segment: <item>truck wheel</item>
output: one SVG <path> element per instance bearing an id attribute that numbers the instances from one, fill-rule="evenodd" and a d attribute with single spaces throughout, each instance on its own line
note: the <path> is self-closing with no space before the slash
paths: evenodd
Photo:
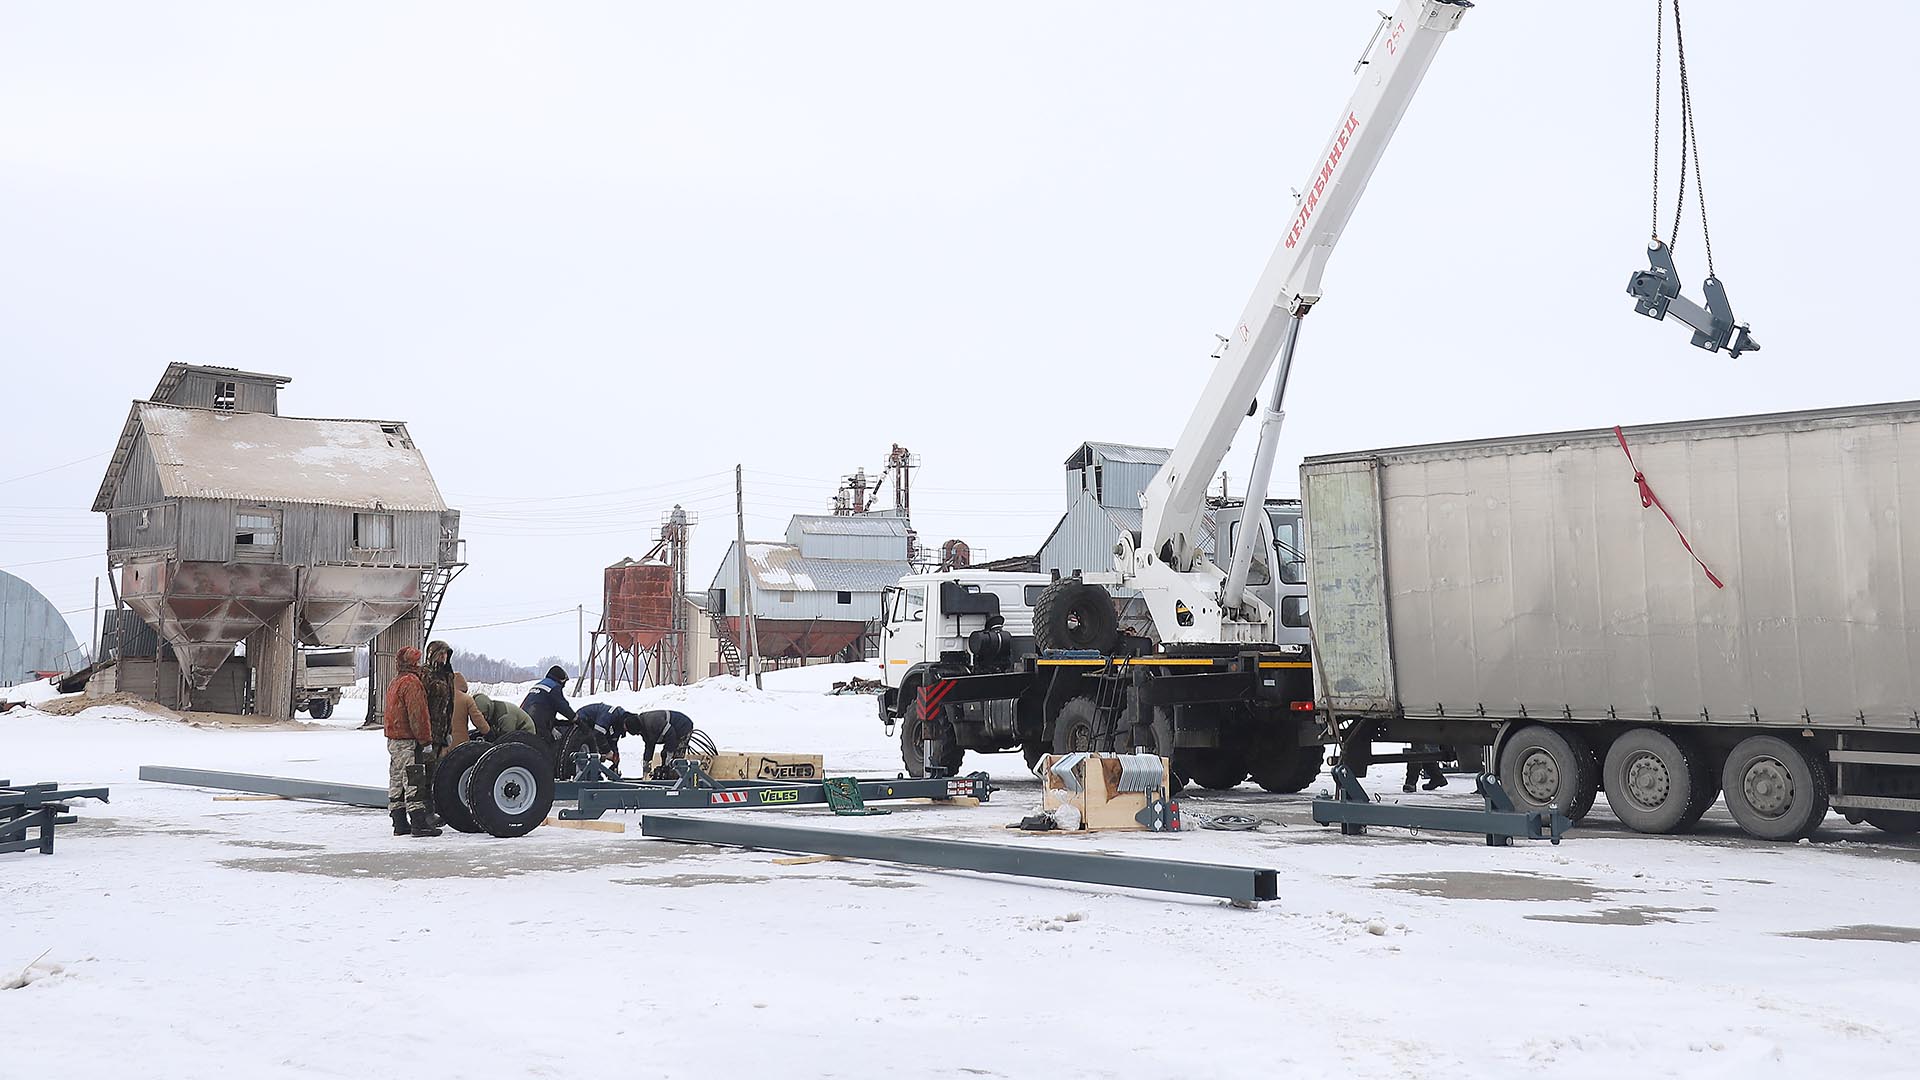
<path id="1" fill-rule="evenodd" d="M 1654 728 L 1635 728 L 1617 737 L 1607 751 L 1603 775 L 1608 804 L 1617 818 L 1629 828 L 1643 833 L 1666 834 L 1682 828 L 1697 800 L 1695 786 L 1701 772 L 1695 760 L 1697 751 Z"/>
<path id="2" fill-rule="evenodd" d="M 1594 753 L 1583 737 L 1576 732 L 1535 724 L 1523 728 L 1508 739 L 1500 752 L 1499 771 L 1500 782 L 1517 809 L 1524 811 L 1558 809 L 1571 820 L 1581 820 L 1591 808 L 1598 791 L 1599 777 Z"/>
<path id="3" fill-rule="evenodd" d="M 311 719 L 316 720 L 325 720 L 331 716 L 334 710 L 334 703 L 330 698 L 318 697 L 310 700 L 307 704 L 307 710 Z"/>
<path id="4" fill-rule="evenodd" d="M 471 769 L 491 747 L 483 742 L 466 742 L 447 750 L 434 772 L 433 789 L 430 794 L 433 810 L 446 824 L 463 833 L 476 833 L 482 831 L 475 821 L 464 794 L 466 780 Z"/>
<path id="5" fill-rule="evenodd" d="M 951 725 L 945 721 L 943 707 L 943 718 L 932 722 L 936 725 L 931 752 L 932 764 L 947 771 L 948 775 L 957 775 L 964 758 L 964 748 L 958 745 Z M 899 723 L 902 759 L 906 773 L 912 778 L 922 778 L 925 774 L 920 728 L 921 722 L 910 713 Z"/>
<path id="6" fill-rule="evenodd" d="M 1094 748 L 1094 735 L 1098 711 L 1093 698 L 1085 696 L 1077 696 L 1064 703 L 1055 717 L 1052 735 L 1053 752 L 1058 755 L 1080 752 L 1091 752 Z"/>
<path id="7" fill-rule="evenodd" d="M 1893 835 L 1910 835 L 1920 831 L 1920 812 L 1889 810 L 1882 809 L 1862 811 L 1862 816 L 1867 823 L 1880 831 Z"/>
<path id="8" fill-rule="evenodd" d="M 1721 764 L 1710 749 L 1696 740 L 1690 744 L 1683 742 L 1689 752 L 1689 758 L 1696 772 L 1693 782 L 1692 798 L 1684 816 L 1674 832 L 1691 831 L 1719 798 Z"/>
<path id="9" fill-rule="evenodd" d="M 1064 579 L 1047 586 L 1032 611 L 1036 646 L 1043 652 L 1053 650 L 1088 650 L 1109 654 L 1118 646 L 1120 638 L 1118 616 L 1109 593 L 1104 587 L 1085 583 L 1077 579 Z"/>
<path id="10" fill-rule="evenodd" d="M 1253 780 L 1267 792 L 1292 794 L 1305 790 L 1318 776 L 1324 761 L 1325 748 L 1317 744 L 1305 745 L 1300 742 L 1301 722 L 1289 717 L 1268 725 L 1254 741 L 1249 758 L 1250 772 Z"/>
<path id="11" fill-rule="evenodd" d="M 1181 772 L 1201 787 L 1220 791 L 1231 790 L 1246 780 L 1249 775 L 1242 756 L 1225 749 L 1214 748 L 1182 751 L 1176 757 Z"/>
<path id="12" fill-rule="evenodd" d="M 524 835 L 542 823 L 550 811 L 554 792 L 554 780 L 545 756 L 533 748 L 516 744 L 505 744 L 488 748 L 468 772 L 465 787 L 466 800 L 476 824 L 493 837 L 512 837 Z"/>
<path id="13" fill-rule="evenodd" d="M 1823 821 L 1829 808 L 1829 790 L 1824 763 L 1794 744 L 1772 735 L 1753 735 L 1740 742 L 1729 755 L 1721 775 L 1727 808 L 1743 829 L 1759 839 L 1796 840 L 1810 836 Z"/>

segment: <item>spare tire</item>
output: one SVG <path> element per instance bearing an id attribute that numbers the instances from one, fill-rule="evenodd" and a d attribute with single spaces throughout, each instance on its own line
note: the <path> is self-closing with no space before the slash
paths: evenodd
<path id="1" fill-rule="evenodd" d="M 1078 579 L 1064 579 L 1048 585 L 1033 609 L 1035 643 L 1041 651 L 1068 650 L 1083 650 L 1109 654 L 1117 648 L 1120 640 L 1119 619 L 1110 594 L 1104 587 L 1086 583 Z"/>
<path id="2" fill-rule="evenodd" d="M 525 745 L 507 743 L 489 748 L 467 773 L 465 788 L 466 801 L 475 823 L 493 837 L 511 837 L 524 835 L 542 823 L 550 811 L 554 792 L 554 780 L 549 761 L 538 751 Z"/>
<path id="3" fill-rule="evenodd" d="M 575 722 L 561 744 L 553 774 L 559 779 L 571 779 L 575 777 L 576 769 L 575 755 L 584 752 L 597 754 L 604 757 L 606 752 L 599 734 L 590 723 Z"/>
<path id="4" fill-rule="evenodd" d="M 484 742 L 468 741 L 446 751 L 434 772 L 433 789 L 430 795 L 433 811 L 448 825 L 460 832 L 475 833 L 482 831 L 474 819 L 462 792 L 468 773 L 483 755 L 493 747 Z"/>

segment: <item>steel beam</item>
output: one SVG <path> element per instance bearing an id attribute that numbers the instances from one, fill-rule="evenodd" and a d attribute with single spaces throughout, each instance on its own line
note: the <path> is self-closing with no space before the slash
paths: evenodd
<path id="1" fill-rule="evenodd" d="M 1339 824 L 1343 835 L 1363 835 L 1369 825 L 1483 834 L 1489 846 L 1510 846 L 1512 838 L 1545 839 L 1557 845 L 1572 823 L 1558 811 L 1517 811 L 1494 775 L 1482 774 L 1477 780 L 1477 789 L 1485 801 L 1484 809 L 1467 809 L 1372 802 L 1347 766 L 1342 764 L 1333 769 L 1337 798 L 1316 798 L 1312 805 L 1313 820 L 1320 824 Z"/>
<path id="2" fill-rule="evenodd" d="M 218 771 L 148 765 L 140 767 L 138 776 L 141 780 L 221 790 L 277 795 L 292 799 L 322 801 L 383 810 L 388 806 L 387 788 Z"/>
<path id="3" fill-rule="evenodd" d="M 1241 904 L 1277 899 L 1277 872 L 1268 869 L 1064 851 L 1040 845 L 1016 846 L 924 838 L 872 832 L 763 824 L 725 819 L 646 815 L 641 819 L 641 835 L 662 839 L 874 860 L 886 862 L 1223 898 Z"/>
<path id="4" fill-rule="evenodd" d="M 663 810 L 784 808 L 802 805 L 824 805 L 828 800 L 821 782 L 759 781 L 712 781 L 710 786 L 678 781 L 575 782 L 568 793 L 564 784 L 556 785 L 556 800 L 572 796 L 578 808 L 560 811 L 558 817 L 568 820 L 596 819 L 613 810 Z M 923 798 L 944 799 L 971 797 L 986 801 L 993 790 L 984 772 L 958 777 L 858 781 L 862 800 L 868 802 Z"/>

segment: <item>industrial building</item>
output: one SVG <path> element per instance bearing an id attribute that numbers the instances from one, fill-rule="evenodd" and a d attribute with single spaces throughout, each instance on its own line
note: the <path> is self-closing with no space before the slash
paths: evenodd
<path id="1" fill-rule="evenodd" d="M 778 664 L 827 659 L 859 660 L 872 653 L 882 613 L 882 592 L 911 571 L 909 530 L 906 518 L 880 511 L 862 514 L 796 515 L 790 521 L 784 543 L 747 541 L 746 562 L 761 659 Z M 744 652 L 739 602 L 740 544 L 730 546 L 709 588 L 707 608 L 712 624 L 723 639 L 721 653 L 731 648 Z"/>
<path id="2" fill-rule="evenodd" d="M 28 582 L 0 570 L 0 687 L 30 681 L 46 672 L 65 672 L 80 664 L 80 651 L 69 625 L 53 605 Z"/>
<path id="3" fill-rule="evenodd" d="M 1083 573 L 1112 571 L 1114 546 L 1124 531 L 1138 534 L 1142 527 L 1141 494 L 1170 455 L 1166 449 L 1091 441 L 1081 444 L 1066 458 L 1065 485 L 1069 508 L 1039 549 L 1037 571 L 1068 577 Z M 1201 550 L 1211 552 L 1213 545 L 1213 511 L 1206 512 Z"/>
<path id="4" fill-rule="evenodd" d="M 450 580 L 464 567 L 457 512 L 448 508 L 405 424 L 399 421 L 295 418 L 279 415 L 279 393 L 288 377 L 217 367 L 170 364 L 150 398 L 133 402 L 92 509 L 107 516 L 108 560 L 117 603 L 154 632 L 149 649 L 135 650 L 134 618 L 115 616 L 118 633 L 90 689 L 142 691 L 184 707 L 215 707 L 289 719 L 298 706 L 302 649 L 373 645 L 373 716 L 399 647 L 423 643 Z M 244 665 L 229 659 L 243 646 Z"/>

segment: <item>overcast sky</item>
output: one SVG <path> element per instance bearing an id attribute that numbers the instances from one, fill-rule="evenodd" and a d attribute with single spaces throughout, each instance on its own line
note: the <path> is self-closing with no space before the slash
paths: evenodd
<path id="1" fill-rule="evenodd" d="M 1304 4 L 172 4 L 0 3 L 0 565 L 37 585 L 84 630 L 105 527 L 88 509 L 127 408 L 175 360 L 288 374 L 284 413 L 407 420 L 450 503 L 463 510 L 472 568 L 451 592 L 442 627 L 482 626 L 599 602 L 599 567 L 643 551 L 675 501 L 696 512 L 693 581 L 704 589 L 733 533 L 731 467 L 746 464 L 749 534 L 775 539 L 792 512 L 826 509 L 837 478 L 903 444 L 919 455 L 913 516 L 924 540 L 964 537 L 986 558 L 1033 552 L 1064 508 L 1062 459 L 1087 437 L 1170 446 L 1209 372 L 1212 335 L 1233 325 L 1346 98 L 1377 1 Z M 1325 275 L 1325 298 L 1304 328 L 1275 488 L 1292 493 L 1300 455 L 1415 442 L 1920 397 L 1907 328 L 1916 233 L 1910 85 L 1857 18 L 1822 19 L 1785 3 L 1697 2 L 1685 6 L 1718 272 L 1765 351 L 1732 361 L 1687 347 L 1684 330 L 1635 316 L 1623 287 L 1647 239 L 1654 5 L 1481 2 L 1442 49 Z M 465 646 L 524 659 L 576 652 L 572 616 L 449 633 Z M 1690 295 L 1706 270 L 1691 222 L 1677 251 Z M 1242 479 L 1254 436 L 1248 425 L 1227 467 Z"/>

